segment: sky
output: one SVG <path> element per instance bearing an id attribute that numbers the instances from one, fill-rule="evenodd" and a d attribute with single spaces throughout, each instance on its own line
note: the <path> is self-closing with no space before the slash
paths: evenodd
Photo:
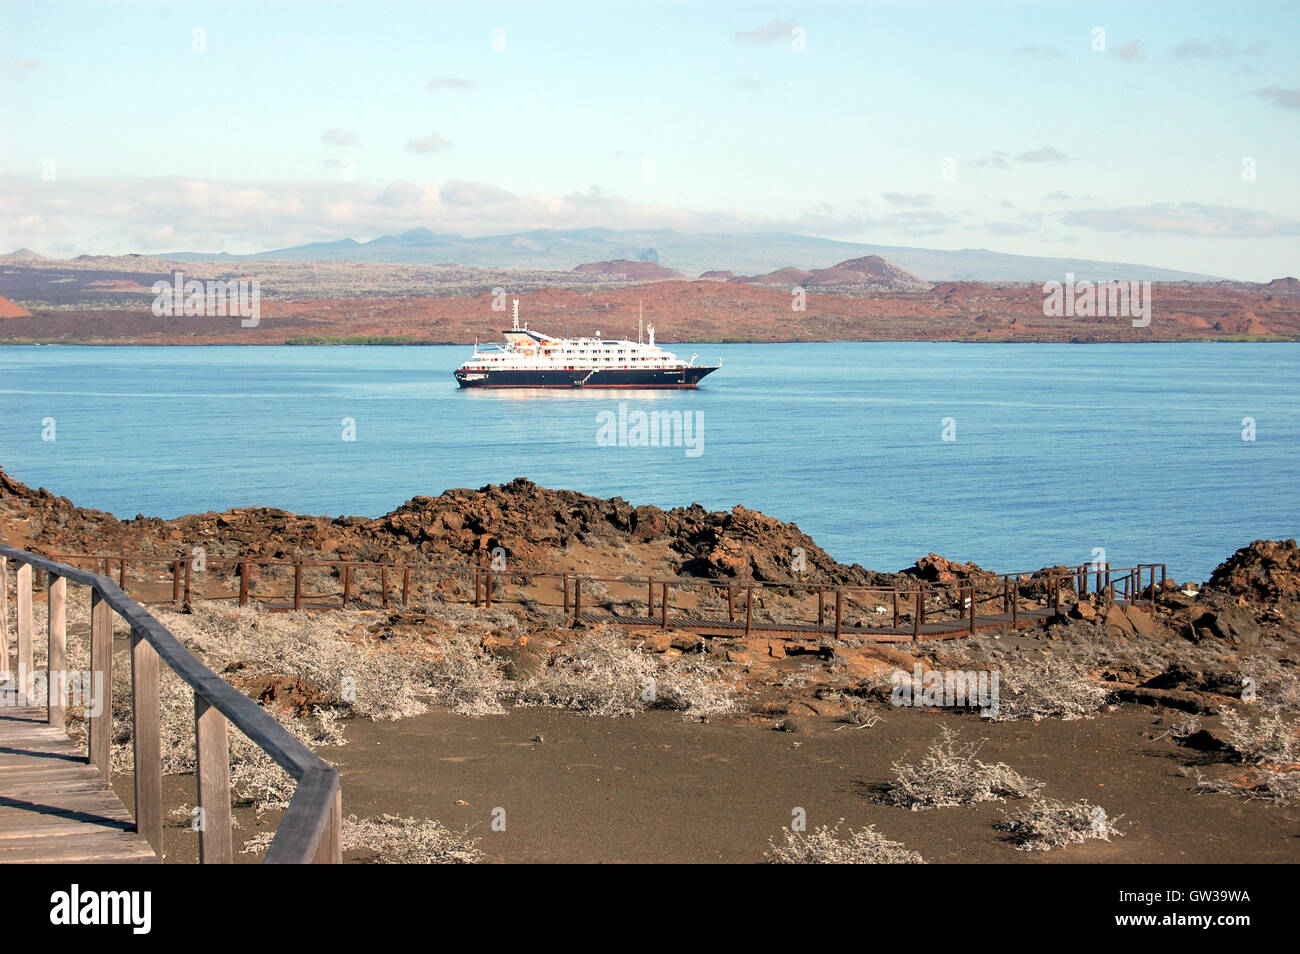
<path id="1" fill-rule="evenodd" d="M 248 252 L 348 237 L 363 240 L 416 227 L 470 236 L 541 228 L 672 228 L 686 232 L 786 231 L 870 243 L 1126 261 L 1256 281 L 1300 273 L 1300 10 L 1296 3 L 935 2 L 768 4 L 643 2 L 474 4 L 422 2 L 0 2 L 0 251 L 26 247 L 51 256 L 173 251 Z"/>

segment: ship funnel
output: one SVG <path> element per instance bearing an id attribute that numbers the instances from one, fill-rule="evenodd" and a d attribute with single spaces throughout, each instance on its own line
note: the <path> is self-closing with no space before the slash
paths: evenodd
<path id="1" fill-rule="evenodd" d="M 519 330 L 519 300 L 515 299 L 513 302 L 513 319 L 512 330 L 517 331 Z"/>
<path id="2" fill-rule="evenodd" d="M 652 348 L 655 344 L 655 332 L 653 324 L 650 324 L 646 326 L 649 339 L 648 343 Z"/>

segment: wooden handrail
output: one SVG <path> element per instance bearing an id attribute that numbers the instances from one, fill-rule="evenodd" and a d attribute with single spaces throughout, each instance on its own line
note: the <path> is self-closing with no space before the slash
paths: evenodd
<path id="1" fill-rule="evenodd" d="M 0 543 L 0 571 L 6 559 L 14 560 L 29 581 L 18 586 L 20 632 L 31 629 L 30 570 L 42 569 L 55 578 L 88 586 L 92 592 L 92 670 L 104 672 L 103 698 L 111 700 L 111 611 L 115 611 L 132 629 L 132 697 L 136 755 L 136 826 L 161 857 L 161 755 L 159 749 L 158 659 L 162 661 L 193 690 L 195 696 L 199 802 L 206 825 L 201 837 L 201 861 L 230 861 L 229 802 L 229 747 L 225 743 L 227 719 L 299 783 L 267 852 L 266 863 L 340 862 L 341 797 L 338 773 L 256 703 L 213 672 L 111 578 Z M 90 759 L 108 776 L 112 713 L 111 702 L 90 718 Z M 208 829 L 206 822 L 222 820 L 226 823 Z M 0 578 L 7 599 L 7 576 Z"/>

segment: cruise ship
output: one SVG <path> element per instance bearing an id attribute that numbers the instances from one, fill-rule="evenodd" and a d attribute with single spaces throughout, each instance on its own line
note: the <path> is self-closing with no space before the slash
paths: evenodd
<path id="1" fill-rule="evenodd" d="M 555 338 L 530 329 L 519 322 L 519 301 L 514 300 L 512 329 L 504 332 L 505 342 L 481 351 L 476 342 L 474 353 L 453 372 L 460 387 L 579 388 L 695 388 L 704 377 L 721 367 L 696 365 L 694 354 L 689 363 L 656 345 L 653 325 L 648 326 L 648 342 L 600 338 Z"/>

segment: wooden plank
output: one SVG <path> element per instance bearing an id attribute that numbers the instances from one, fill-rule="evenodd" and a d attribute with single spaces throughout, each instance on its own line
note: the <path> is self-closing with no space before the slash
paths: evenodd
<path id="1" fill-rule="evenodd" d="M 21 677 L 19 684 L 19 693 L 25 698 L 29 688 L 33 665 L 33 627 L 32 582 L 33 569 L 30 565 L 24 564 L 19 566 L 16 575 L 17 650 L 17 670 Z"/>
<path id="2" fill-rule="evenodd" d="M 146 839 L 161 860 L 162 854 L 162 774 L 160 725 L 159 662 L 157 653 L 140 633 L 133 631 L 131 648 L 135 811 L 137 829 Z"/>
<path id="3" fill-rule="evenodd" d="M 89 762 L 98 768 L 105 780 L 109 779 L 111 770 L 112 698 L 112 609 L 97 591 L 92 591 L 91 626 L 91 692 L 98 682 L 99 698 L 92 698 L 93 705 L 89 715 Z M 94 707 L 99 710 L 98 714 L 93 713 Z"/>
<path id="4" fill-rule="evenodd" d="M 3 674 L 10 672 L 10 650 L 8 612 L 8 586 L 7 557 L 0 555 L 0 680 L 3 680 Z"/>
<path id="5" fill-rule="evenodd" d="M 57 862 L 140 862 L 157 860 L 147 841 L 136 832 L 134 820 L 95 766 L 91 766 L 62 729 L 44 724 L 45 712 L 36 706 L 6 709 L 0 720 L 0 773 L 0 863 Z M 58 589 L 58 580 L 51 580 L 52 589 Z"/>
<path id="6" fill-rule="evenodd" d="M 197 693 L 194 697 L 196 733 L 196 773 L 198 777 L 198 805 L 202 811 L 202 823 L 200 829 L 200 863 L 231 863 L 233 859 L 229 765 L 228 729 L 225 717 Z"/>
<path id="7" fill-rule="evenodd" d="M 341 799 L 341 789 L 336 789 L 334 795 L 331 808 L 324 831 L 319 840 L 313 862 L 317 864 L 342 864 L 341 827 L 342 812 Z"/>
<path id="8" fill-rule="evenodd" d="M 67 685 L 66 646 L 66 579 L 51 574 L 48 593 L 47 708 L 47 721 L 52 728 L 61 729 L 65 726 L 66 716 L 65 706 Z"/>

